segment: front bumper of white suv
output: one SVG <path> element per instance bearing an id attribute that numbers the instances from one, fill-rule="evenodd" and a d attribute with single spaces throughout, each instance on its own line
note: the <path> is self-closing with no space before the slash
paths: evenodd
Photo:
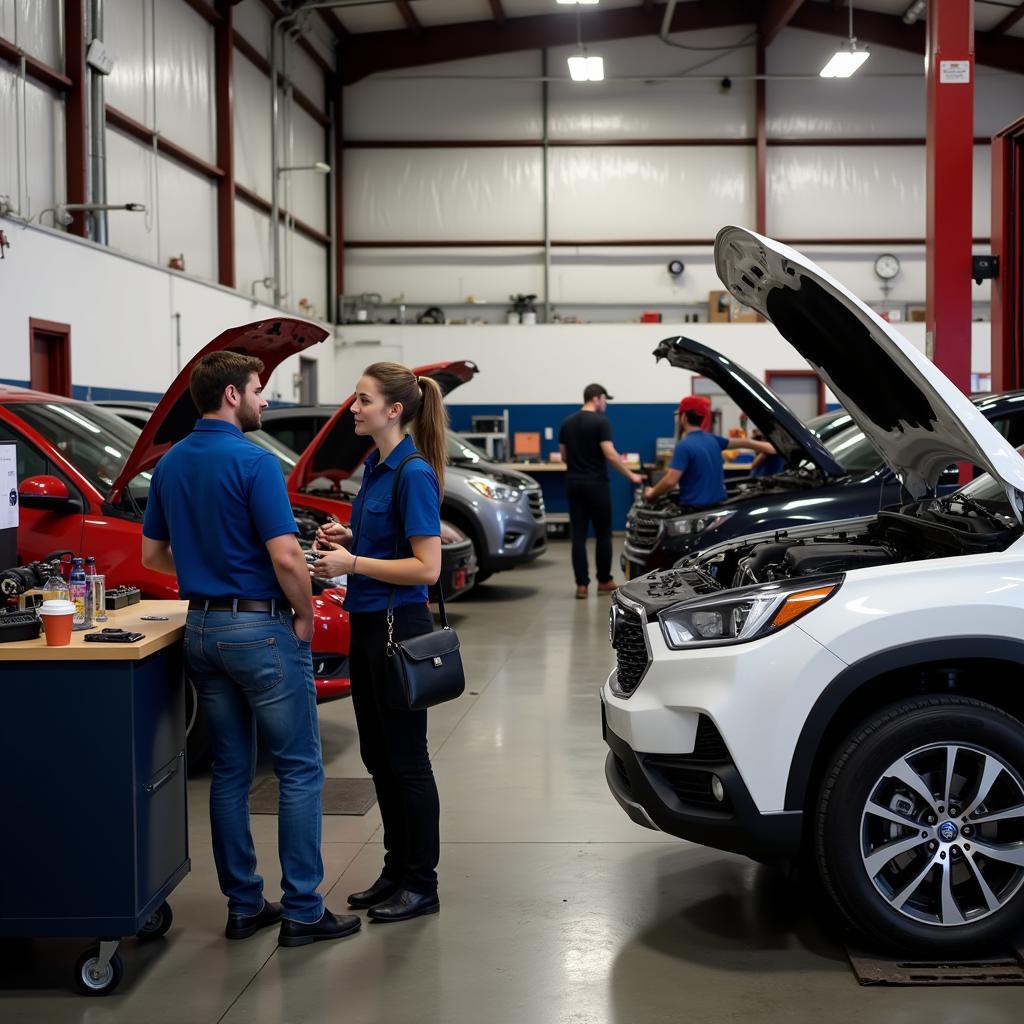
<path id="1" fill-rule="evenodd" d="M 601 694 L 603 735 L 610 749 L 606 762 L 606 779 L 613 795 L 633 821 L 701 844 L 767 861 L 781 859 L 798 852 L 802 830 L 802 811 L 784 807 L 792 756 L 803 724 L 823 686 L 846 666 L 796 625 L 748 644 L 679 651 L 668 648 L 658 624 L 639 614 L 624 627 L 633 630 L 633 643 L 619 643 L 619 664 L 606 681 Z"/>

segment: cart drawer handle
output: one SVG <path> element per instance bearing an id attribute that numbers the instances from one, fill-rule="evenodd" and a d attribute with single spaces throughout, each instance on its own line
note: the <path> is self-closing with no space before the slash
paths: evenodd
<path id="1" fill-rule="evenodd" d="M 146 793 L 153 793 L 172 779 L 178 773 L 178 766 L 177 761 L 167 772 L 164 776 L 154 782 L 150 783 L 145 786 Z"/>

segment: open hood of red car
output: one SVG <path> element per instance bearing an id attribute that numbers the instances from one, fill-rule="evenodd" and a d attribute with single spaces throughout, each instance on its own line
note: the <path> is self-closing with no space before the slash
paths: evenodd
<path id="1" fill-rule="evenodd" d="M 324 477 L 336 482 L 348 477 L 361 465 L 374 447 L 372 439 L 355 434 L 351 407 L 356 395 L 352 394 L 341 403 L 337 411 L 326 423 L 302 454 L 287 481 L 289 491 L 299 491 L 315 478 Z M 477 365 L 468 361 L 450 361 L 418 367 L 412 371 L 419 376 L 429 376 L 437 382 L 445 396 L 471 379 L 478 371 Z"/>
<path id="2" fill-rule="evenodd" d="M 199 415 L 189 391 L 189 380 L 192 368 L 199 359 L 211 352 L 227 350 L 261 359 L 266 369 L 261 379 L 265 383 L 277 366 L 286 359 L 324 340 L 329 332 L 322 327 L 306 321 L 281 317 L 228 329 L 208 344 L 190 360 L 171 384 L 156 407 L 112 488 L 109 499 L 112 504 L 118 503 L 128 483 L 139 474 L 151 469 L 168 449 L 191 432 Z"/>

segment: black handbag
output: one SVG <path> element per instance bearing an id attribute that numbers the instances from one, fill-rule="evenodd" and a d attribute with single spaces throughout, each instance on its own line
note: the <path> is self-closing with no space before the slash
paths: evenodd
<path id="1" fill-rule="evenodd" d="M 439 583 L 437 595 L 442 629 L 401 641 L 393 640 L 394 619 L 393 606 L 395 587 L 391 591 L 387 612 L 388 704 L 396 710 L 421 710 L 460 697 L 465 689 L 465 678 L 457 632 L 448 625 L 442 589 Z M 397 522 L 395 553 L 397 558 L 399 541 L 404 533 L 398 501 L 398 490 L 402 469 L 409 461 L 423 457 L 421 453 L 415 452 L 405 458 L 396 469 L 392 491 L 392 510 Z"/>

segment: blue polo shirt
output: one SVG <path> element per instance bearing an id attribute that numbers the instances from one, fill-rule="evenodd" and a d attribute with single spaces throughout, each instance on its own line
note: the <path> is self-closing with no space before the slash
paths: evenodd
<path id="1" fill-rule="evenodd" d="M 679 484 L 679 505 L 709 506 L 724 501 L 727 495 L 724 478 L 724 463 L 721 452 L 728 447 L 728 439 L 698 429 L 689 433 L 676 445 L 670 465 L 670 469 L 677 470 L 682 474 Z"/>
<path id="2" fill-rule="evenodd" d="M 192 433 L 163 455 L 153 473 L 143 523 L 143 535 L 155 541 L 170 541 L 182 598 L 242 598 L 260 600 L 284 598 L 265 544 L 269 539 L 298 531 L 278 461 L 271 453 L 250 442 L 238 428 L 221 419 L 199 419 Z"/>
<path id="3" fill-rule="evenodd" d="M 412 548 L 407 538 L 440 536 L 440 498 L 438 480 L 431 466 L 424 459 L 416 459 L 406 464 L 402 470 L 398 493 L 398 509 L 392 509 L 392 491 L 395 471 L 404 458 L 417 450 L 408 434 L 382 463 L 376 449 L 367 459 L 359 493 L 354 502 L 350 525 L 354 535 L 351 549 L 354 555 L 380 559 L 395 559 L 395 539 L 399 536 L 397 558 L 412 557 Z M 349 574 L 347 596 L 343 606 L 351 612 L 370 612 L 387 610 L 392 585 L 357 574 Z M 428 589 L 425 585 L 395 587 L 394 607 L 428 602 Z"/>
<path id="4" fill-rule="evenodd" d="M 785 459 L 781 456 L 777 454 L 775 455 L 767 456 L 761 464 L 751 470 L 750 476 L 754 478 L 760 478 L 778 475 L 782 473 L 786 470 L 787 466 Z"/>

